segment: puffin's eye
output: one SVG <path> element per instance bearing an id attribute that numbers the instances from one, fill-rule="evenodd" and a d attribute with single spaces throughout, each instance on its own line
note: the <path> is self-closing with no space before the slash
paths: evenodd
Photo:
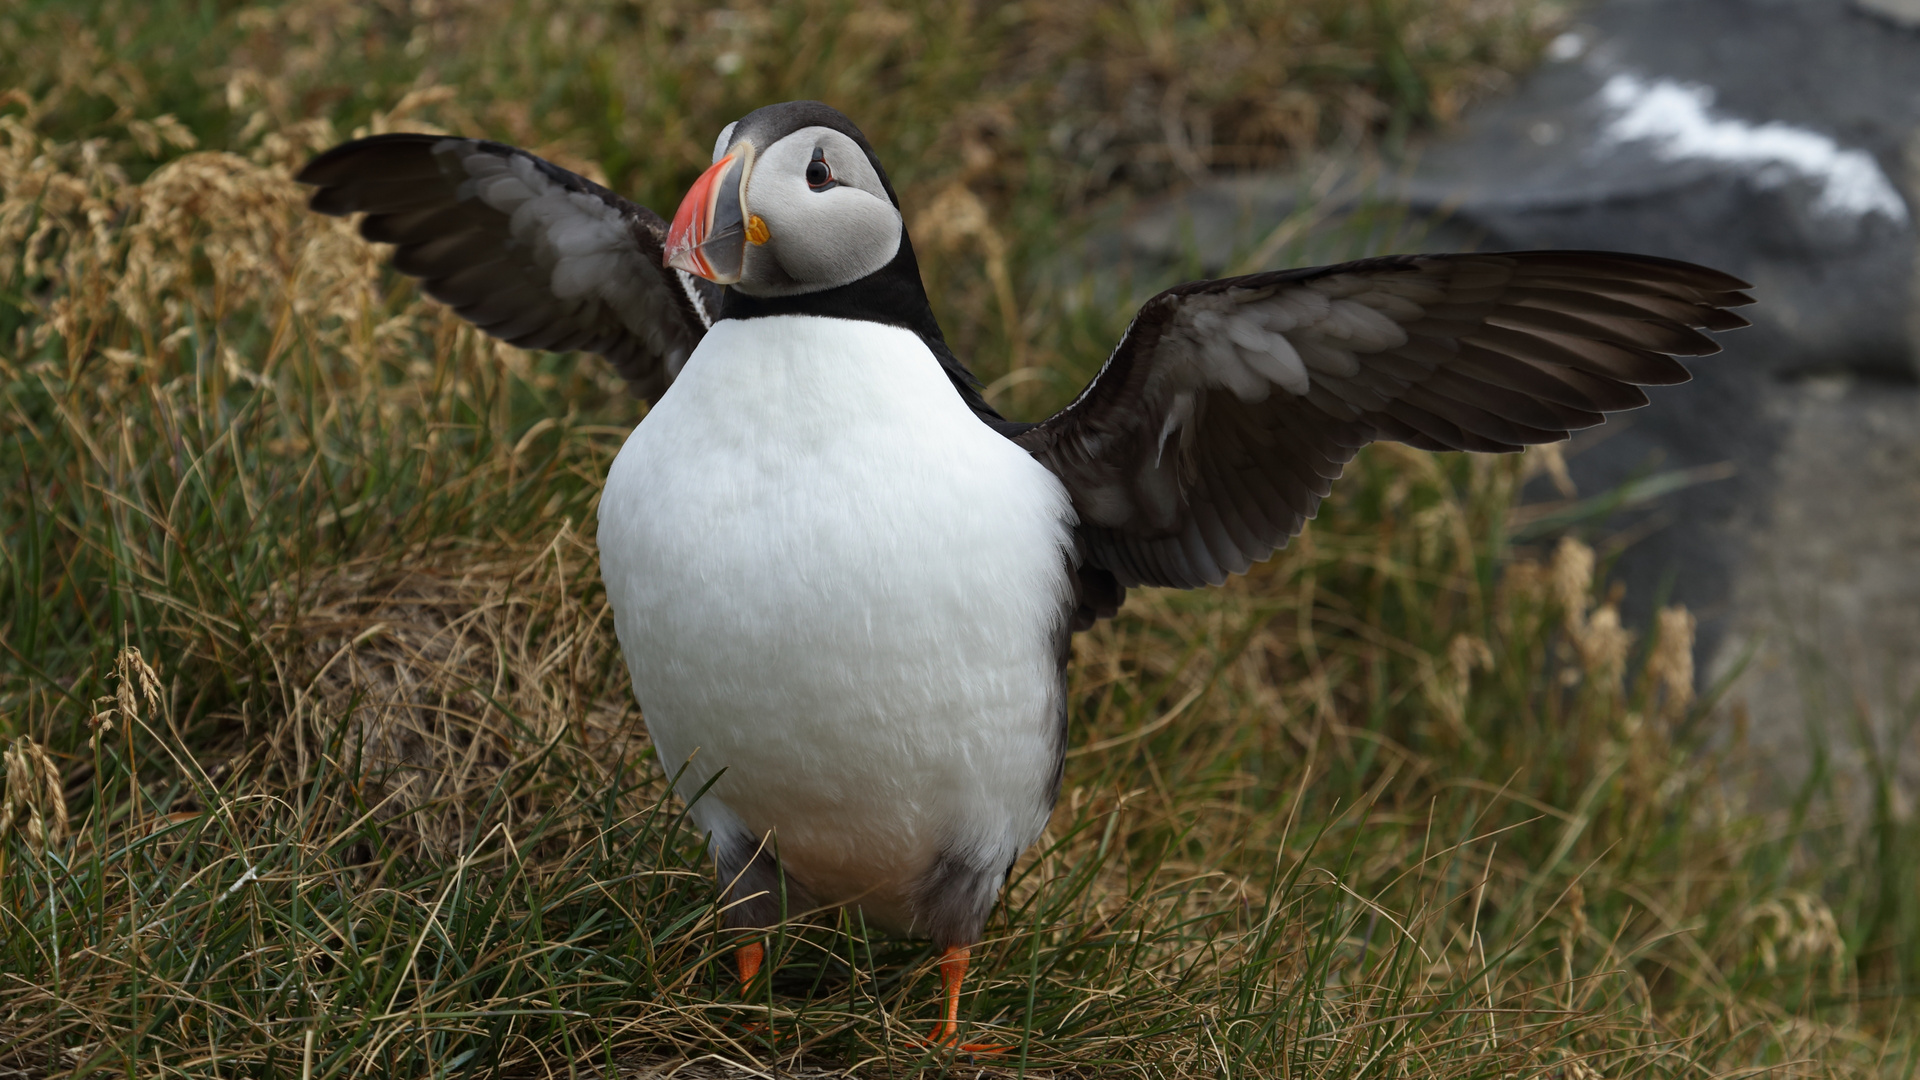
<path id="1" fill-rule="evenodd" d="M 816 191 L 825 190 L 836 185 L 831 170 L 824 158 L 824 150 L 815 147 L 811 160 L 806 169 L 806 179 L 810 188 Z"/>

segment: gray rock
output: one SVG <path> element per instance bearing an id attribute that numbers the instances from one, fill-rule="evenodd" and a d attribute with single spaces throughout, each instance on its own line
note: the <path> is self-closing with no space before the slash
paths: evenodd
<path id="1" fill-rule="evenodd" d="M 1920 30 L 1920 0 L 1855 0 L 1856 6 L 1869 13 L 1886 19 L 1898 26 L 1913 30 Z"/>
<path id="2" fill-rule="evenodd" d="M 1775 764 L 1774 782 L 1789 786 L 1803 778 L 1816 750 L 1825 753 L 1836 775 L 1857 780 L 1876 766 L 1898 765 L 1909 783 L 1920 777 L 1920 760 L 1900 746 L 1911 736 L 1920 696 L 1920 389 L 1829 374 L 1785 384 L 1765 402 L 1769 416 L 1786 432 L 1759 539 L 1734 577 L 1726 635 L 1706 674 L 1715 682 L 1738 674 L 1728 697 L 1746 719 L 1749 741 L 1763 761 Z"/>
<path id="3" fill-rule="evenodd" d="M 1740 357 L 1780 375 L 1843 370 L 1911 380 L 1916 372 L 1910 317 L 1915 250 L 1913 217 L 1900 189 L 1910 144 L 1920 133 L 1920 37 L 1860 15 L 1840 1 L 1785 3 L 1754 0 L 1614 1 L 1589 10 L 1585 24 L 1562 35 L 1521 92 L 1476 111 L 1462 133 L 1426 148 L 1405 194 L 1418 209 L 1457 207 L 1453 221 L 1498 246 L 1584 246 L 1640 250 L 1708 263 L 1749 278 L 1765 301 L 1756 318 L 1765 328 L 1740 343 Z"/>

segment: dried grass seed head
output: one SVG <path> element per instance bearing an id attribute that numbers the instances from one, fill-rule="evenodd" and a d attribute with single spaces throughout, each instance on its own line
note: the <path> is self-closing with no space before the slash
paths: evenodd
<path id="1" fill-rule="evenodd" d="M 1571 632 L 1584 624 L 1592 596 L 1593 579 L 1596 562 L 1593 548 L 1571 536 L 1561 538 L 1555 550 L 1551 565 L 1551 577 L 1554 597 L 1563 611 L 1567 627 Z"/>
<path id="2" fill-rule="evenodd" d="M 1657 615 L 1656 626 L 1657 639 L 1647 662 L 1647 675 L 1662 698 L 1662 712 L 1670 717 L 1684 712 L 1694 699 L 1694 645 L 1697 622 L 1692 613 L 1685 606 L 1673 605 L 1662 608 Z"/>
<path id="3" fill-rule="evenodd" d="M 69 825 L 69 817 L 60 773 L 43 745 L 22 734 L 0 753 L 5 773 L 5 791 L 0 797 L 0 837 L 16 827 L 30 850 L 37 854 L 65 839 Z"/>

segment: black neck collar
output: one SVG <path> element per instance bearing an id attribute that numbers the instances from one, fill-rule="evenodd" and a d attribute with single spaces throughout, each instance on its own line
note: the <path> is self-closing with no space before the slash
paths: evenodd
<path id="1" fill-rule="evenodd" d="M 866 321 L 903 328 L 918 335 L 938 360 L 963 400 L 985 421 L 1004 420 L 980 395 L 980 382 L 955 355 L 945 341 L 927 297 L 910 241 L 903 229 L 898 252 L 887 265 L 858 281 L 819 292 L 777 297 L 752 297 L 729 287 L 724 290 L 719 319 L 745 319 L 779 315 L 806 315 Z"/>

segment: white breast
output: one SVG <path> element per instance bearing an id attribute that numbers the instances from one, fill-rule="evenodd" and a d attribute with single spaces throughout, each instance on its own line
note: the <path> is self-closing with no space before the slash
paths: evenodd
<path id="1" fill-rule="evenodd" d="M 1063 485 L 1031 456 L 974 418 L 916 334 L 867 322 L 785 315 L 717 323 L 617 457 L 601 500 L 599 536 L 602 566 L 624 654 L 662 765 L 670 774 L 691 759 L 679 787 L 686 796 L 726 769 L 693 816 L 707 831 L 743 828 L 755 838 L 775 829 L 783 864 L 823 902 L 859 901 L 875 922 L 905 928 L 907 890 L 944 847 L 1010 860 L 1040 833 L 1050 803 L 1059 713 L 1056 647 L 1065 610 L 1072 511 Z"/>

